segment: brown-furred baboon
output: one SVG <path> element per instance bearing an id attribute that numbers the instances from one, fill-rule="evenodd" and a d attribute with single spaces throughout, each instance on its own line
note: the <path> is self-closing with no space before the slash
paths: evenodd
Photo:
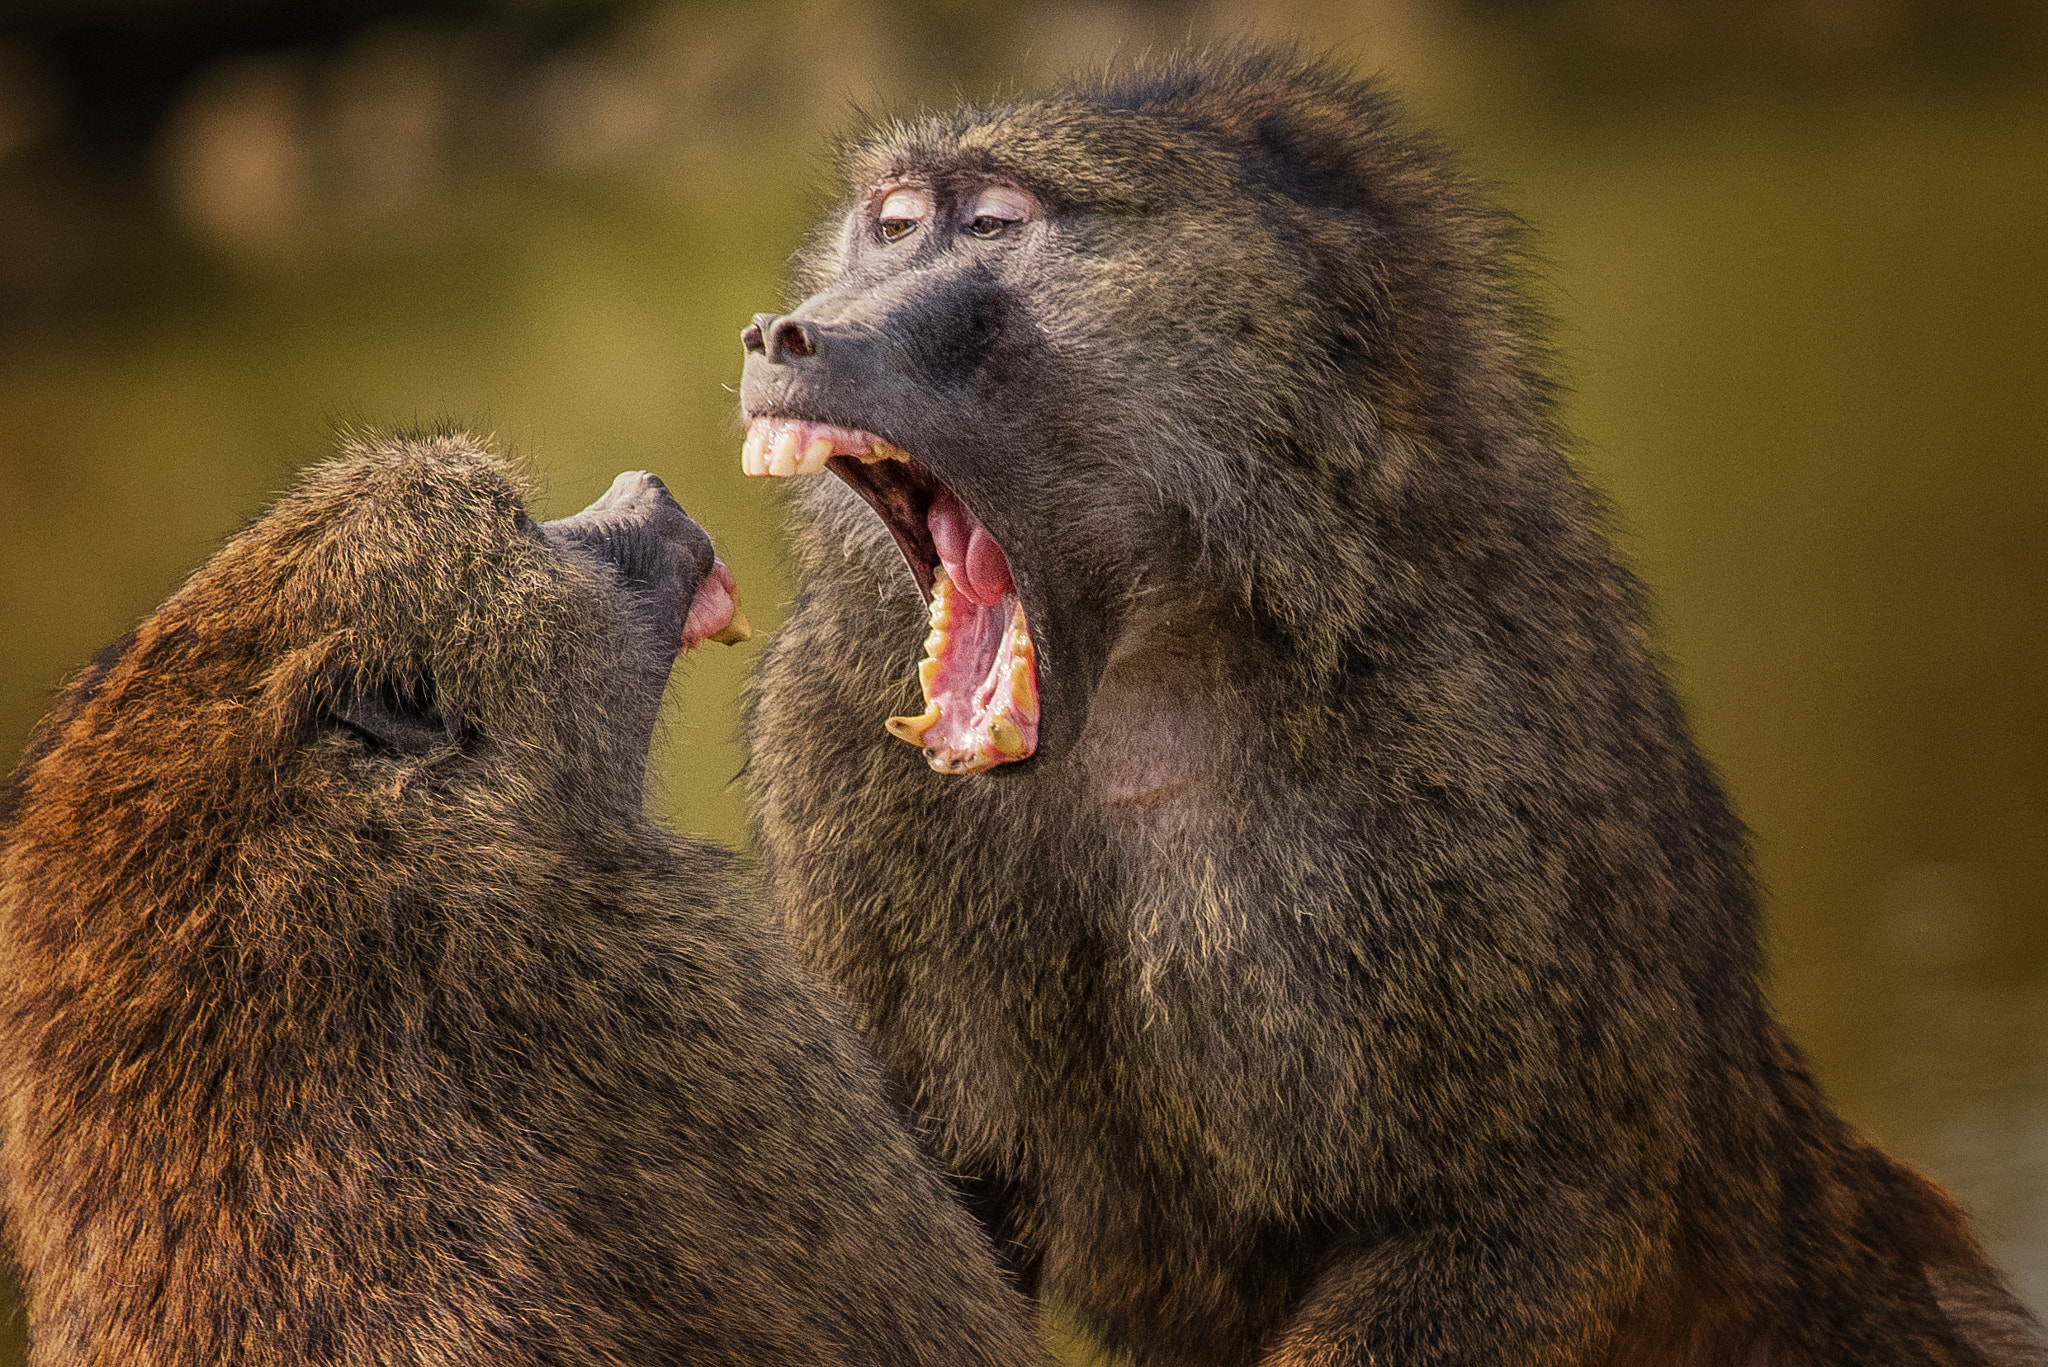
<path id="1" fill-rule="evenodd" d="M 1660 672 L 1642 600 L 1563 450 L 1515 224 L 1398 117 L 1382 90 L 1290 52 L 1236 47 L 1065 85 L 1046 97 L 873 127 L 844 154 L 850 195 L 798 262 L 799 307 L 745 329 L 746 468 L 756 474 L 836 473 L 794 496 L 801 594 L 758 668 L 747 718 L 755 827 L 779 912 L 855 1006 L 929 1137 L 995 1227 L 1022 1280 L 1145 1364 L 1783 1365 L 2043 1363 L 2037 1326 L 2000 1284 L 1949 1198 L 1845 1127 L 1765 1009 L 1746 839 Z"/>
<path id="2" fill-rule="evenodd" d="M 1026 1304 L 1003 1280 L 984 1236 L 920 1156 L 837 1002 L 799 971 L 722 849 L 669 835 L 642 812 L 644 766 L 663 689 L 678 649 L 733 629 L 732 579 L 657 478 L 634 472 L 580 515 L 535 524 L 507 470 L 467 437 L 353 438 L 71 683 L 14 774 L 0 822 L 0 1215 L 29 1300 L 30 1362 L 38 1367 L 283 1367 L 304 1364 L 990 1364 L 1042 1362 Z"/>

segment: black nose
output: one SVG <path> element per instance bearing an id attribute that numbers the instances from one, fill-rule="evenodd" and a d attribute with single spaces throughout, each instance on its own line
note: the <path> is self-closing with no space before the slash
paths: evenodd
<path id="1" fill-rule="evenodd" d="M 758 313 L 752 322 L 743 330 L 741 340 L 746 351 L 764 355 L 770 363 L 778 364 L 793 360 L 809 359 L 820 351 L 820 335 L 812 325 L 794 318 Z"/>

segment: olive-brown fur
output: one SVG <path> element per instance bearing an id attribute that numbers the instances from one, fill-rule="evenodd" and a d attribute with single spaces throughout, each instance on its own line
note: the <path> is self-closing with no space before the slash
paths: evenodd
<path id="1" fill-rule="evenodd" d="M 1018 1364 L 1042 1360 L 1023 1301 L 1003 1283 L 984 1237 L 920 1158 L 837 1002 L 800 975 L 723 850 L 670 835 L 642 813 L 642 768 L 681 613 L 710 558 L 709 542 L 667 501 L 695 561 L 665 599 L 643 599 L 616 563 L 526 519 L 515 479 L 466 437 L 356 438 L 220 551 L 143 624 L 73 681 L 12 779 L 0 831 L 0 1214 L 29 1302 L 30 1361 L 38 1367 L 299 1367 L 304 1364 Z"/>
<path id="2" fill-rule="evenodd" d="M 1765 1008 L 1747 841 L 1661 673 L 1641 588 L 1609 547 L 1599 506 L 1564 456 L 1519 227 L 1401 120 L 1380 88 L 1289 52 L 1248 48 L 1185 56 L 1015 102 L 871 128 L 847 145 L 848 198 L 798 263 L 800 353 L 754 347 L 742 393 L 747 412 L 870 430 L 927 464 L 1001 542 L 1030 618 L 1046 712 L 1036 756 L 965 777 L 937 773 L 879 723 L 922 708 L 914 672 L 925 612 L 894 541 L 848 487 L 824 477 L 801 488 L 792 514 L 802 591 L 758 669 L 748 715 L 756 833 L 780 912 L 869 1026 L 942 1163 L 964 1176 L 1031 1286 L 1145 1365 L 2041 1364 L 2038 1328 L 1999 1283 L 1948 1197 L 1847 1130 Z M 969 234 L 973 194 L 991 183 L 1027 190 L 1044 213 Z M 884 232 L 874 206 L 901 184 L 927 187 L 937 209 L 911 233 Z"/>

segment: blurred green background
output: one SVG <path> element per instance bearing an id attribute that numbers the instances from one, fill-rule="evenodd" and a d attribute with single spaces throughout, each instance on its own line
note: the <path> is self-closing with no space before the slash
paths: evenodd
<path id="1" fill-rule="evenodd" d="M 61 676 L 136 621 L 346 424 L 456 420 L 490 432 L 532 472 L 546 516 L 582 507 L 623 467 L 654 468 L 719 540 L 757 628 L 776 624 L 789 592 L 772 491 L 738 475 L 738 329 L 778 301 L 784 262 L 825 197 L 824 137 L 857 107 L 898 110 L 1038 87 L 1056 71 L 1218 36 L 1295 36 L 1390 78 L 1542 234 L 1585 467 L 1613 497 L 1624 548 L 1659 593 L 1672 668 L 1756 838 L 1769 891 L 1774 997 L 1849 1118 L 1959 1192 L 2025 1298 L 2048 1308 L 2048 237 L 2048 9 L 2035 0 L 1374 0 L 1337 4 L 752 0 L 623 4 L 604 0 L 9 0 L 0 24 L 0 749 L 15 754 Z M 731 729 L 751 646 L 687 660 L 661 747 L 659 801 L 680 829 L 740 840 L 745 805 Z M 0 1367 L 19 1357 L 20 1314 L 0 1326 Z"/>

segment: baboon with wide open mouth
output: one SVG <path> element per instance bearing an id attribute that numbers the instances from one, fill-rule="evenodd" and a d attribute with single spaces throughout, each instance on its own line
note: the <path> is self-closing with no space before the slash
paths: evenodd
<path id="1" fill-rule="evenodd" d="M 1601 1364 L 2040 1363 L 2037 1329 L 1991 1271 L 1948 1197 L 1847 1130 L 1765 1009 L 1746 840 L 1660 672 L 1639 585 L 1617 562 L 1558 431 L 1516 225 L 1402 122 L 1378 87 L 1288 52 L 1243 48 L 1162 61 L 1022 100 L 872 127 L 846 146 L 847 197 L 797 262 L 797 305 L 744 331 L 748 472 L 791 478 L 801 583 L 793 614 L 759 664 L 748 719 L 755 826 L 781 913 L 866 1021 L 943 1163 L 963 1177 L 1028 1286 L 1146 1364 Z"/>

